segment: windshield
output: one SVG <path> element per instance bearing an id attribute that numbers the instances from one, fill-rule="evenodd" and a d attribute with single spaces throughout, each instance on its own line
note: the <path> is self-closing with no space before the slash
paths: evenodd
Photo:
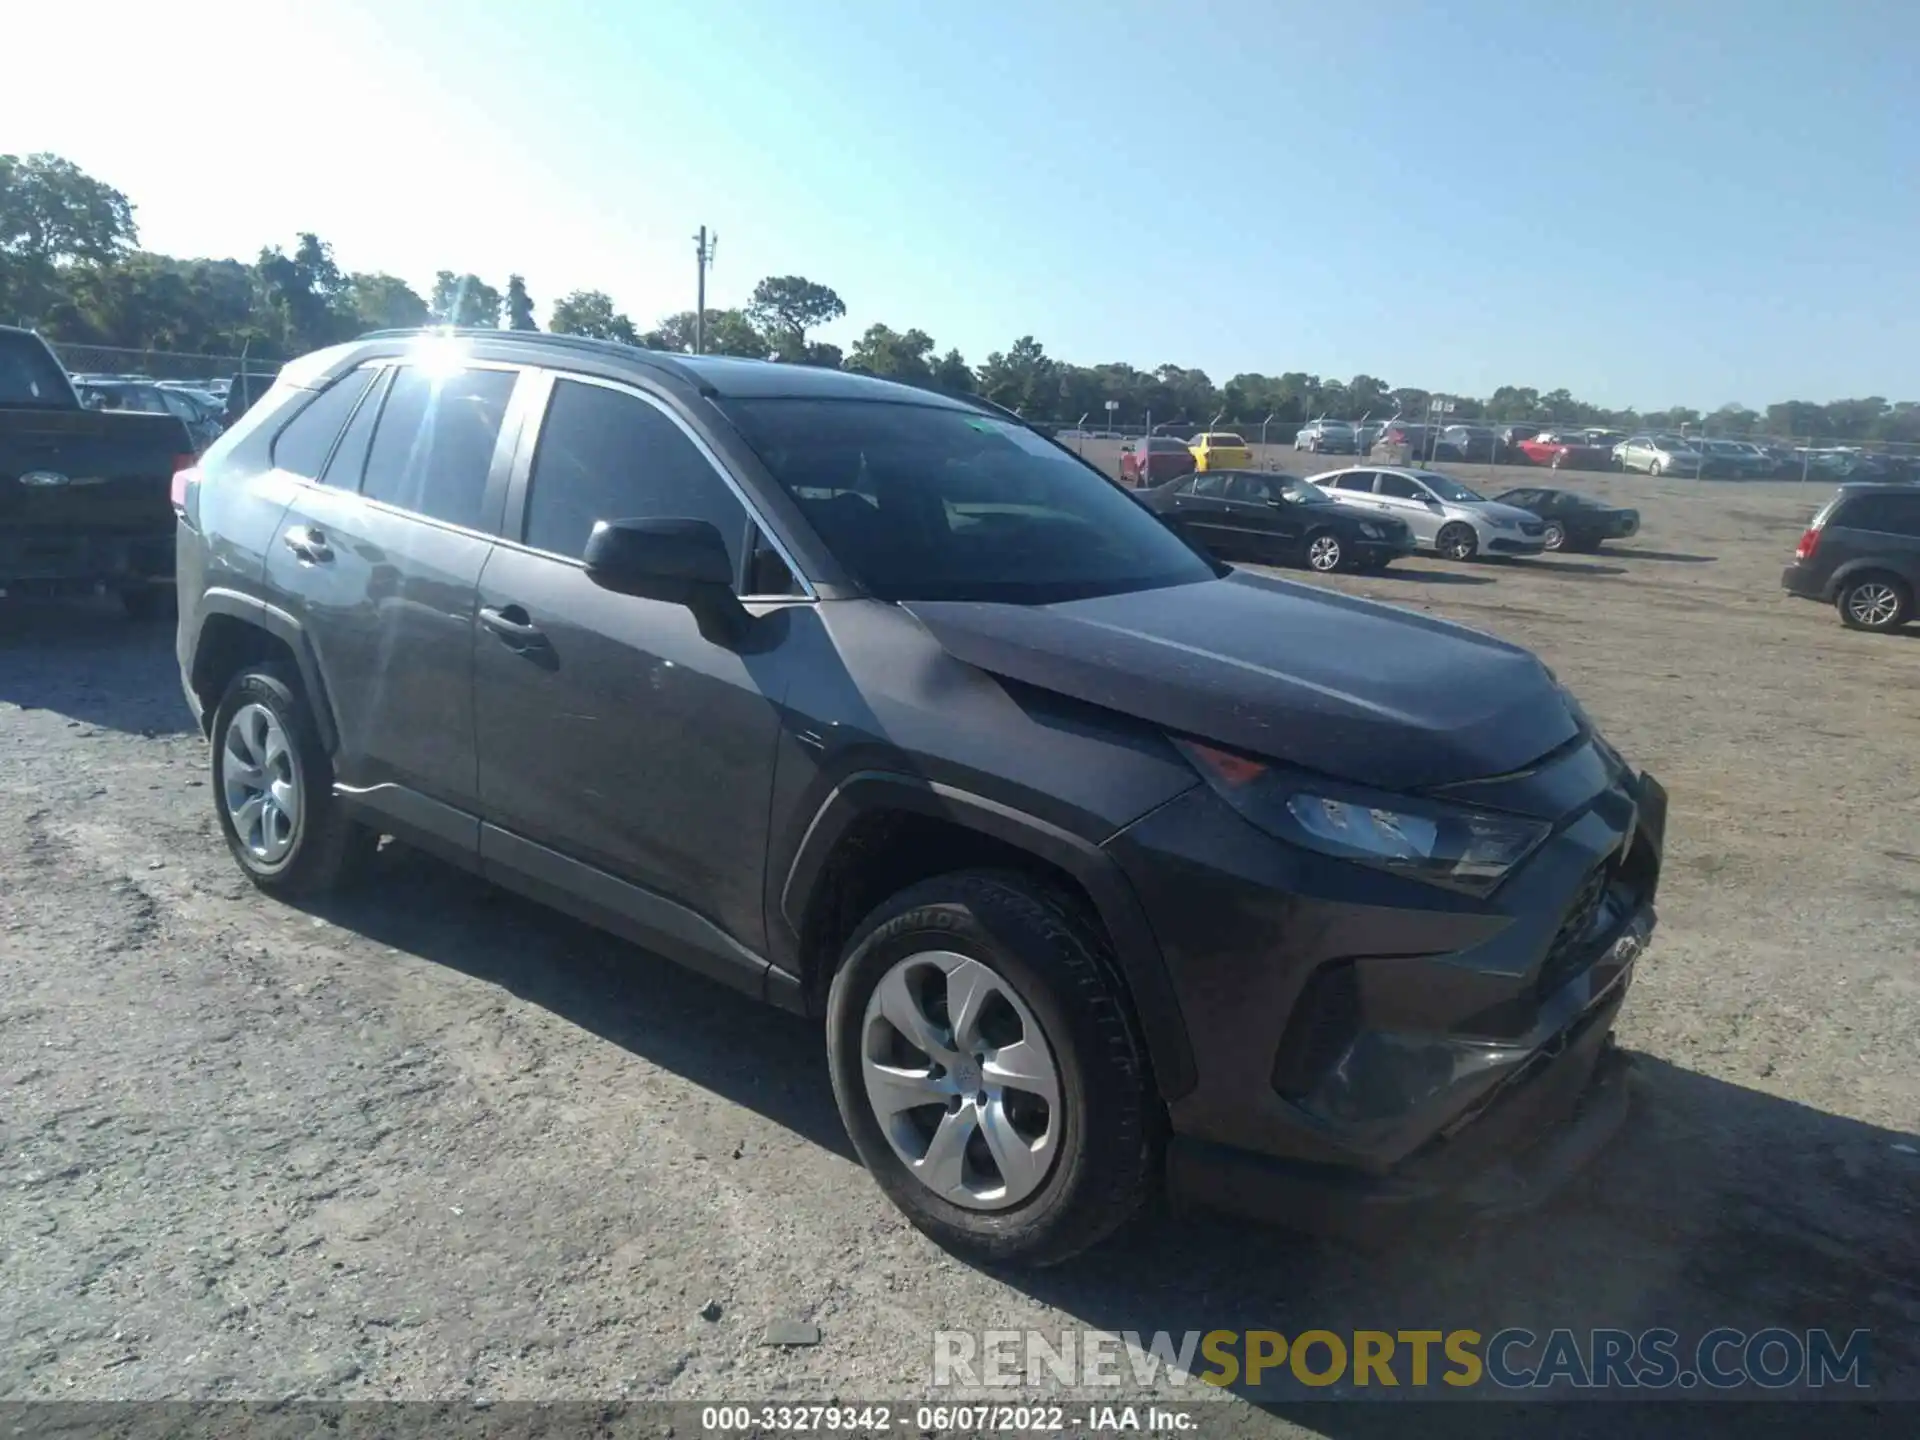
<path id="1" fill-rule="evenodd" d="M 1305 480 L 1276 476 L 1272 478 L 1279 482 L 1276 488 L 1281 498 L 1289 502 L 1306 504 L 1319 503 L 1332 503 L 1332 497 L 1320 487 Z"/>
<path id="2" fill-rule="evenodd" d="M 1451 502 L 1470 502 L 1483 501 L 1485 497 L 1445 475 L 1435 472 L 1420 471 L 1415 473 L 1425 484 L 1444 500 Z"/>
<path id="3" fill-rule="evenodd" d="M 1023 427 L 969 411 L 876 401 L 755 398 L 723 402 L 725 412 L 843 566 L 875 597 L 886 600 L 963 600 L 1037 604 L 1214 579 L 1213 568 L 1127 493 L 1073 456 Z"/>

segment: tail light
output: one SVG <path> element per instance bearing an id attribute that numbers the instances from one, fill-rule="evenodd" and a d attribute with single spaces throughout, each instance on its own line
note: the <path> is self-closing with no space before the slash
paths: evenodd
<path id="1" fill-rule="evenodd" d="M 1821 532 L 1818 527 L 1810 527 L 1805 530 L 1798 543 L 1795 554 L 1798 560 L 1804 561 L 1813 557 L 1817 548 Z"/>
<path id="2" fill-rule="evenodd" d="M 171 484 L 171 501 L 176 514 L 193 524 L 197 519 L 197 490 L 201 477 L 201 471 L 194 463 L 195 456 L 177 457 Z"/>

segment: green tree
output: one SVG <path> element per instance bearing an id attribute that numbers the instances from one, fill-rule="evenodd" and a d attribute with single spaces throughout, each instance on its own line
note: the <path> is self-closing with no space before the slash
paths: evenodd
<path id="1" fill-rule="evenodd" d="M 758 328 L 777 357 L 784 360 L 802 359 L 807 353 L 806 331 L 844 316 L 846 307 L 834 290 L 798 275 L 765 277 L 755 287 L 746 310 L 747 316 Z"/>
<path id="2" fill-rule="evenodd" d="M 345 289 L 345 304 L 359 330 L 369 330 L 423 327 L 430 323 L 431 318 L 427 302 L 404 281 L 390 274 L 361 272 L 349 275 Z"/>
<path id="3" fill-rule="evenodd" d="M 629 318 L 616 310 L 610 297 L 601 291 L 574 291 L 557 302 L 550 317 L 549 328 L 554 334 L 571 334 L 635 345 L 643 343 Z"/>
<path id="4" fill-rule="evenodd" d="M 767 359 L 774 347 L 743 310 L 708 310 L 706 317 L 704 348 L 706 354 Z"/>
<path id="5" fill-rule="evenodd" d="M 439 325 L 468 328 L 499 328 L 502 303 L 501 293 L 472 274 L 458 275 L 446 270 L 437 272 L 430 305 L 433 322 Z"/>
<path id="6" fill-rule="evenodd" d="M 933 367 L 930 360 L 934 345 L 932 338 L 918 328 L 898 333 L 882 323 L 870 325 L 848 355 L 846 361 L 847 368 L 880 377 L 917 385 L 930 385 L 933 380 Z"/>
<path id="7" fill-rule="evenodd" d="M 0 154 L 0 320 L 38 320 L 59 293 L 64 268 L 111 263 L 138 240 L 132 205 L 124 194 L 87 174 L 71 162 L 49 153 L 27 155 Z"/>
<path id="8" fill-rule="evenodd" d="M 505 300 L 505 307 L 509 328 L 518 331 L 533 331 L 538 329 L 534 316 L 534 305 L 528 293 L 523 276 L 510 274 Z"/>
<path id="9" fill-rule="evenodd" d="M 341 306 L 347 283 L 334 259 L 330 247 L 311 232 L 302 232 L 291 256 L 277 246 L 263 248 L 255 265 L 262 301 L 271 318 L 269 323 L 288 353 L 297 353 L 337 343 L 352 327 Z"/>
<path id="10" fill-rule="evenodd" d="M 1007 352 L 992 352 L 978 371 L 978 393 L 994 403 L 1036 419 L 1048 418 L 1038 411 L 1052 408 L 1050 402 L 1057 393 L 1057 366 L 1034 337 L 1027 335 L 1017 339 Z"/>
<path id="11" fill-rule="evenodd" d="M 843 366 L 843 353 L 839 346 L 826 342 L 809 342 L 799 362 L 819 368 L 838 369 Z"/>
<path id="12" fill-rule="evenodd" d="M 640 336 L 638 342 L 642 348 L 679 353 L 691 353 L 694 346 L 696 323 L 695 312 L 688 310 L 663 317 L 656 327 Z"/>

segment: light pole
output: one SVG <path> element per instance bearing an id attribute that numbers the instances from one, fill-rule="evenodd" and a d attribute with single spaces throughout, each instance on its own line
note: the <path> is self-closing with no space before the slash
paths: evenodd
<path id="1" fill-rule="evenodd" d="M 703 224 L 696 235 L 697 277 L 697 300 L 694 354 L 704 354 L 705 304 L 705 284 L 707 268 L 712 264 L 717 244 L 717 233 L 710 237 L 707 229 Z"/>

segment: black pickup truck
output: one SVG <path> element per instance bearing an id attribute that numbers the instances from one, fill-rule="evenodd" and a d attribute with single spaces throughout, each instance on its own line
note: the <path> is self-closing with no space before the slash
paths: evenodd
<path id="1" fill-rule="evenodd" d="M 32 331 L 0 326 L 0 595 L 112 589 L 121 595 L 129 613 L 137 618 L 161 612 L 171 599 L 174 556 L 173 475 L 193 464 L 192 446 L 183 423 L 173 415 L 89 409 L 82 404 L 66 372 L 46 344 Z"/>

